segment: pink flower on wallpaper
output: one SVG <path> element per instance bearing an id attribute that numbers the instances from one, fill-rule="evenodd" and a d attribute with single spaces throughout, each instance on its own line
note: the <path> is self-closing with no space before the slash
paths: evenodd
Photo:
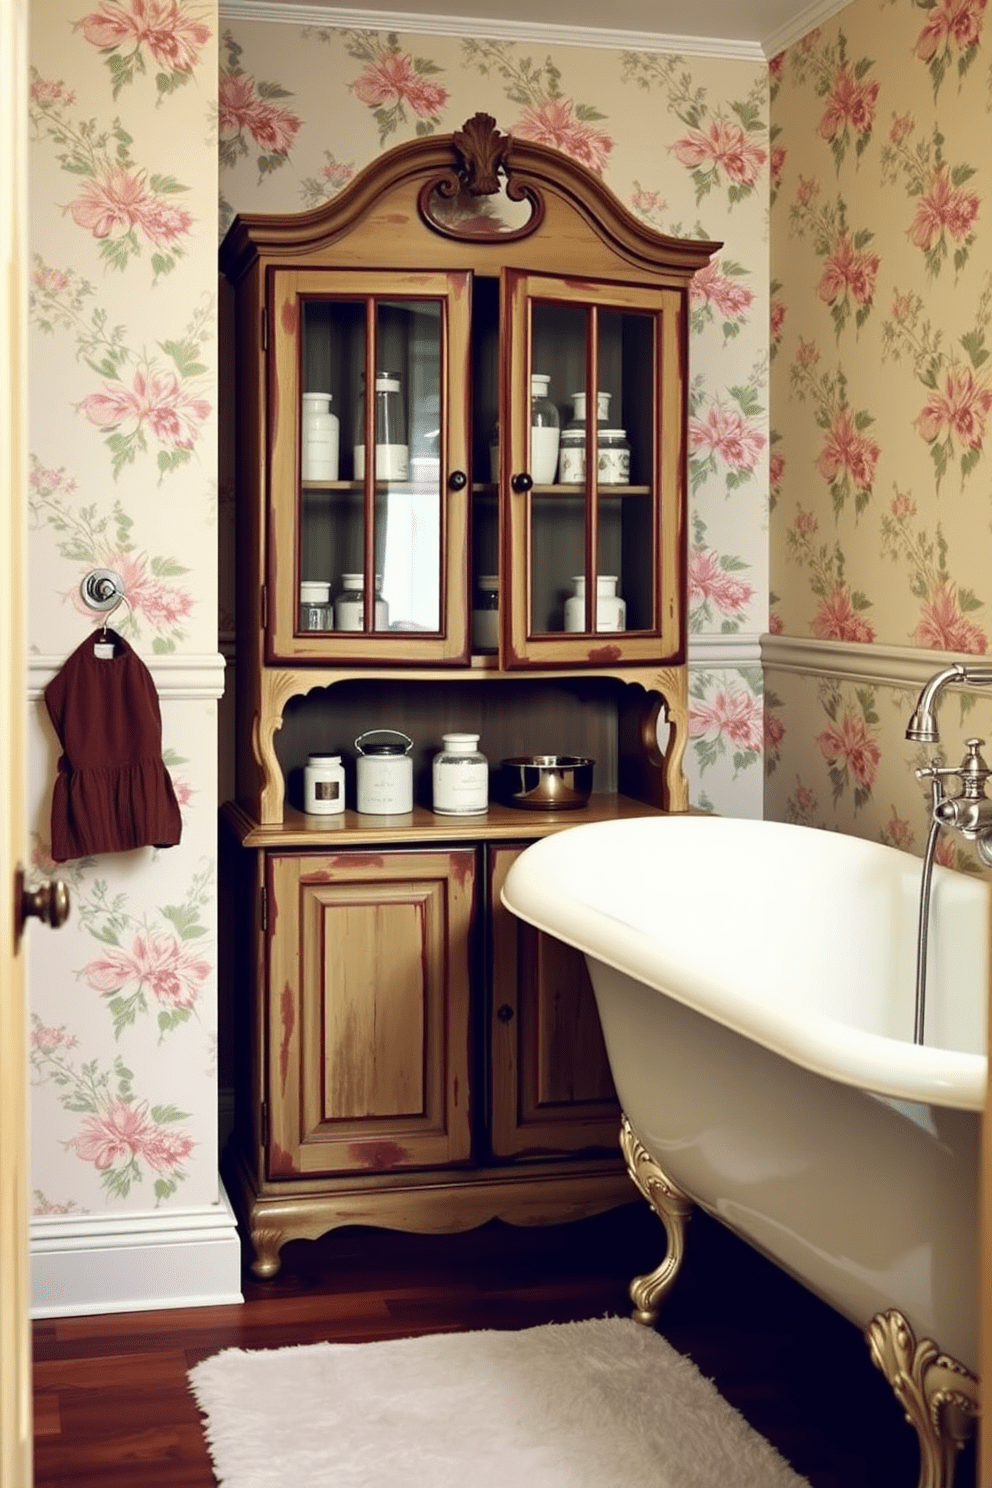
<path id="1" fill-rule="evenodd" d="M 632 200 L 632 205 L 635 210 L 645 215 L 661 212 L 667 210 L 668 202 L 656 191 L 647 191 L 640 189 L 633 193 Z"/>
<path id="2" fill-rule="evenodd" d="M 917 41 L 915 50 L 918 58 L 925 62 L 930 62 L 939 50 L 952 42 L 963 52 L 978 44 L 980 40 L 987 0 L 941 0 L 930 11 L 928 20 Z"/>
<path id="3" fill-rule="evenodd" d="M 867 490 L 871 487 L 880 450 L 876 442 L 855 431 L 850 409 L 844 406 L 837 413 L 823 449 L 816 463 L 818 470 L 825 480 L 832 482 L 845 471 L 859 489 Z"/>
<path id="4" fill-rule="evenodd" d="M 112 947 L 102 956 L 88 963 L 81 973 L 93 989 L 105 993 L 117 992 L 128 988 L 149 990 L 159 1004 L 169 1008 L 188 1009 L 194 1007 L 212 968 L 207 961 L 182 948 L 175 936 L 139 933 L 134 939 L 130 953 L 119 947 Z"/>
<path id="5" fill-rule="evenodd" d="M 769 324 L 770 336 L 772 340 L 777 340 L 781 337 L 787 312 L 786 307 L 781 300 L 773 299 L 770 305 Z"/>
<path id="6" fill-rule="evenodd" d="M 222 134 L 247 132 L 259 147 L 271 154 L 284 155 L 288 153 L 301 126 L 301 119 L 285 107 L 258 97 L 253 79 L 241 74 L 222 72 L 219 79 L 218 101 L 220 130 Z"/>
<path id="7" fill-rule="evenodd" d="M 954 833 L 944 833 L 938 839 L 934 855 L 934 861 L 941 866 L 953 868 L 957 866 L 957 854 Z"/>
<path id="8" fill-rule="evenodd" d="M 933 392 L 915 422 L 921 435 L 929 444 L 946 434 L 953 434 L 965 447 L 978 449 L 983 445 L 986 419 L 992 407 L 992 388 L 979 386 L 969 368 L 954 368 L 947 374 L 943 392 Z"/>
<path id="9" fill-rule="evenodd" d="M 749 141 L 742 126 L 718 119 L 713 121 L 708 132 L 692 129 L 672 146 L 680 163 L 693 170 L 701 166 L 713 166 L 721 168 L 729 180 L 739 185 L 750 187 L 754 185 L 767 158 L 767 151 Z"/>
<path id="10" fill-rule="evenodd" d="M 761 750 L 764 736 L 763 709 L 761 701 L 748 692 L 741 690 L 734 692 L 720 690 L 710 702 L 694 701 L 690 703 L 689 731 L 691 737 L 725 738 L 738 748 L 756 752 Z"/>
<path id="11" fill-rule="evenodd" d="M 54 105 L 69 106 L 75 102 L 75 93 L 67 90 L 62 82 L 48 81 L 36 76 L 31 82 L 29 92 L 30 99 L 42 107 Z"/>
<path id="12" fill-rule="evenodd" d="M 963 241 L 970 234 L 978 215 L 980 203 L 976 193 L 957 188 L 951 184 L 948 167 L 942 164 L 934 173 L 928 190 L 919 202 L 909 232 L 910 240 L 924 252 L 928 253 L 945 229 L 958 241 Z"/>
<path id="13" fill-rule="evenodd" d="M 856 302 L 862 305 L 870 304 L 873 298 L 876 278 L 880 264 L 880 258 L 873 253 L 855 250 L 849 233 L 843 231 L 838 237 L 832 250 L 827 257 L 818 288 L 819 298 L 829 305 L 849 290 Z"/>
<path id="14" fill-rule="evenodd" d="M 78 1046 L 78 1036 L 68 1035 L 64 1027 L 47 1027 L 35 1019 L 30 1036 L 30 1044 L 31 1048 L 45 1051 L 50 1054 L 58 1049 L 69 1050 Z"/>
<path id="15" fill-rule="evenodd" d="M 600 175 L 614 147 L 614 141 L 611 136 L 591 123 L 576 118 L 572 101 L 550 98 L 524 110 L 512 131 L 519 136 L 558 149 Z"/>
<path id="16" fill-rule="evenodd" d="M 212 36 L 209 26 L 186 15 L 176 0 L 130 0 L 130 4 L 121 4 L 111 0 L 103 0 L 98 10 L 90 13 L 77 23 L 87 41 L 104 51 L 132 44 L 137 48 L 145 45 L 160 65 L 173 71 L 189 73 L 199 60 L 201 50 Z"/>
<path id="17" fill-rule="evenodd" d="M 140 427 L 146 423 L 161 443 L 183 450 L 192 450 L 202 424 L 210 416 L 211 406 L 206 400 L 195 398 L 183 392 L 177 378 L 171 374 L 161 375 L 147 374 L 140 370 L 135 373 L 131 388 L 105 386 L 106 392 L 87 395 L 78 405 L 89 421 L 99 428 L 110 429 L 135 419 Z"/>
<path id="18" fill-rule="evenodd" d="M 726 410 L 716 406 L 709 410 L 705 419 L 691 418 L 689 422 L 690 449 L 693 454 L 703 451 L 712 451 L 734 469 L 748 471 L 755 469 L 766 442 L 766 435 L 750 427 L 741 413 L 734 409 Z"/>
<path id="19" fill-rule="evenodd" d="M 187 1134 L 172 1132 L 150 1119 L 147 1107 L 128 1100 L 113 1101 L 102 1113 L 88 1116 L 84 1122 L 81 1134 L 69 1143 L 80 1159 L 93 1163 L 101 1172 L 121 1162 L 128 1163 L 136 1158 L 145 1160 L 158 1171 L 175 1170 L 192 1152 L 195 1144 Z"/>
<path id="20" fill-rule="evenodd" d="M 956 595 L 947 584 L 942 584 L 923 606 L 920 621 L 913 633 L 913 639 L 922 647 L 929 649 L 955 651 L 970 654 L 985 654 L 988 649 L 988 638 L 981 628 L 963 617 Z"/>
<path id="21" fill-rule="evenodd" d="M 783 455 L 778 451 L 773 451 L 769 457 L 769 485 L 773 491 L 777 490 L 781 484 L 786 465 Z"/>
<path id="22" fill-rule="evenodd" d="M 420 74 L 409 56 L 395 51 L 387 53 L 367 66 L 351 86 L 355 97 L 366 106 L 373 108 L 386 104 L 407 103 L 418 116 L 425 118 L 437 115 L 447 102 L 449 94 L 446 88 L 429 80 Z"/>
<path id="23" fill-rule="evenodd" d="M 786 150 L 781 145 L 776 145 L 771 148 L 770 161 L 770 178 L 773 189 L 777 189 L 781 185 L 787 154 Z"/>
<path id="24" fill-rule="evenodd" d="M 875 633 L 873 628 L 854 607 L 847 584 L 837 583 L 831 592 L 819 600 L 816 613 L 812 623 L 812 632 L 819 639 L 869 643 L 874 641 Z"/>
<path id="25" fill-rule="evenodd" d="M 879 90 L 879 82 L 857 82 L 851 68 L 845 65 L 838 69 L 818 129 L 819 136 L 829 141 L 834 139 L 839 132 L 849 125 L 859 134 L 865 134 L 872 129 Z"/>
<path id="26" fill-rule="evenodd" d="M 739 614 L 744 611 L 753 598 L 754 592 L 753 586 L 727 572 L 714 552 L 707 549 L 695 548 L 690 551 L 688 559 L 688 588 L 690 605 L 711 600 L 718 609 L 728 615 Z"/>
<path id="27" fill-rule="evenodd" d="M 784 739 L 785 729 L 780 715 L 770 708 L 765 708 L 763 723 L 763 737 L 766 750 L 778 752 Z"/>
<path id="28" fill-rule="evenodd" d="M 149 570 L 146 557 L 116 552 L 109 557 L 108 566 L 121 576 L 127 601 L 134 611 L 143 614 L 155 628 L 169 628 L 191 615 L 193 603 L 190 593 L 167 583 Z"/>
<path id="29" fill-rule="evenodd" d="M 114 230 L 126 232 L 137 226 L 155 244 L 168 245 L 191 231 L 194 220 L 188 211 L 172 204 L 147 189 L 142 175 L 119 166 L 111 169 L 102 179 L 87 181 L 69 209 L 77 225 L 88 230 L 98 239 L 107 238 Z"/>
<path id="30" fill-rule="evenodd" d="M 741 284 L 735 279 L 721 272 L 717 261 L 712 261 L 702 269 L 696 272 L 690 284 L 690 302 L 695 305 L 711 304 L 728 319 L 742 319 L 754 300 L 754 292 Z"/>
<path id="31" fill-rule="evenodd" d="M 863 719 L 846 710 L 840 722 L 832 724 L 817 737 L 817 742 L 824 757 L 829 764 L 841 764 L 849 769 L 856 782 L 864 788 L 871 788 L 882 753 L 877 742 L 870 734 Z"/>
<path id="32" fill-rule="evenodd" d="M 912 850 L 914 842 L 914 835 L 911 824 L 908 820 L 898 817 L 894 807 L 885 828 L 886 838 L 891 845 L 902 850 Z"/>

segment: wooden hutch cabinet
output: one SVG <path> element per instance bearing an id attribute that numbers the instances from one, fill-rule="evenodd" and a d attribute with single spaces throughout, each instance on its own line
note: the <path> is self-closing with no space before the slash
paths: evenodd
<path id="1" fill-rule="evenodd" d="M 447 1232 L 498 1218 L 544 1224 L 595 1213 L 632 1197 L 617 1149 L 618 1109 L 583 960 L 512 918 L 498 897 L 512 858 L 537 837 L 591 820 L 686 809 L 686 375 L 689 283 L 719 244 L 667 239 L 635 220 L 592 173 L 559 152 L 505 135 L 480 114 L 456 134 L 419 139 L 384 153 L 329 204 L 299 215 L 237 217 L 222 246 L 224 328 L 233 379 L 223 416 L 235 425 L 238 551 L 236 800 L 224 807 L 226 913 L 233 928 L 240 1081 L 228 1176 L 262 1276 L 276 1272 L 282 1243 L 350 1223 Z M 489 762 L 532 753 L 584 754 L 596 759 L 593 796 L 580 810 L 532 811 L 503 802 L 495 774 L 485 815 L 447 816 L 432 812 L 430 760 L 448 731 L 476 732 Z M 413 811 L 388 816 L 355 810 L 355 740 L 382 727 L 410 737 L 415 786 Z M 307 816 L 300 779 L 309 753 L 341 753 L 348 771 L 344 813 Z M 302 411 L 308 392 L 332 397 L 315 458 Z M 600 610 L 597 575 L 623 599 Z M 312 605 L 304 609 L 302 585 L 328 585 Z M 599 417 L 580 423 L 581 395 Z"/>

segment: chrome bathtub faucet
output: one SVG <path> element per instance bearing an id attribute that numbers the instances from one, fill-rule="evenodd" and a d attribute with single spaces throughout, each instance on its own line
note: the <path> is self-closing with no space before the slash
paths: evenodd
<path id="1" fill-rule="evenodd" d="M 941 757 L 936 757 L 929 765 L 916 769 L 917 778 L 931 781 L 931 816 L 934 823 L 958 832 L 975 845 L 984 863 L 992 865 L 992 802 L 986 795 L 985 783 L 992 772 L 980 751 L 985 740 L 973 738 L 966 740 L 966 754 L 958 767 L 945 766 Z M 907 740 L 930 744 L 939 742 L 936 714 L 937 703 L 945 687 L 952 683 L 975 686 L 992 685 L 992 666 L 970 666 L 956 663 L 934 674 L 924 686 L 906 730 Z M 962 784 L 959 794 L 947 795 L 942 782 L 949 776 L 957 777 Z"/>

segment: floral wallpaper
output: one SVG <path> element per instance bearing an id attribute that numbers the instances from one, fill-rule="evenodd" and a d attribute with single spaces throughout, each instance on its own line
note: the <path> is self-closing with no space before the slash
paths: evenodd
<path id="1" fill-rule="evenodd" d="M 215 1204 L 217 1197 L 216 898 L 216 701 L 196 678 L 198 666 L 217 672 L 216 284 L 217 22 L 209 6 L 177 0 L 42 0 L 31 11 L 30 99 L 29 684 L 33 698 L 29 743 L 33 871 L 68 882 L 71 918 L 58 935 L 35 938 L 30 964 L 33 1182 L 36 1214 L 50 1216 Z M 80 599 L 80 581 L 95 567 L 121 575 L 126 603 L 108 619 L 147 662 L 161 697 L 163 753 L 183 814 L 180 846 L 52 863 L 49 826 L 53 783 L 60 749 L 38 694 L 87 632 L 105 622 Z"/>
<path id="2" fill-rule="evenodd" d="M 827 672 L 831 643 L 985 656 L 992 632 L 991 463 L 985 448 L 992 412 L 990 211 L 992 168 L 981 142 L 988 133 L 992 55 L 985 0 L 856 0 L 771 62 L 771 404 L 770 629 L 776 636 L 823 642 Z M 915 692 L 904 688 L 776 671 L 766 670 L 766 815 L 829 826 L 921 851 L 927 835 L 926 793 L 914 774 L 928 752 L 903 739 Z M 943 703 L 944 750 L 950 762 L 961 759 L 964 734 L 989 736 L 991 700 L 979 693 Z M 973 869 L 959 843 L 944 837 L 940 854 Z"/>
<path id="3" fill-rule="evenodd" d="M 298 212 L 330 199 L 382 150 L 419 135 L 456 130 L 477 110 L 489 111 L 502 129 L 561 149 L 599 174 L 631 211 L 662 232 L 719 240 L 725 245 L 707 272 L 697 275 L 692 294 L 690 462 L 692 521 L 689 600 L 691 632 L 724 639 L 726 653 L 694 674 L 687 770 L 694 801 L 740 815 L 761 815 L 763 698 L 760 666 L 734 664 L 733 637 L 760 634 L 767 626 L 767 477 L 769 453 L 768 204 L 770 157 L 767 67 L 753 62 L 579 47 L 318 27 L 240 19 L 223 24 L 219 45 L 220 227 L 225 230 L 236 212 Z"/>

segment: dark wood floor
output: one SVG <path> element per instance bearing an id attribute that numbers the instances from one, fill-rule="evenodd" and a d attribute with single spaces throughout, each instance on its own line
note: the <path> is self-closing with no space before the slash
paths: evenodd
<path id="1" fill-rule="evenodd" d="M 662 1230 L 646 1205 L 638 1204 L 579 1224 L 540 1230 L 517 1230 L 496 1223 L 460 1236 L 414 1236 L 359 1229 L 340 1230 L 315 1243 L 295 1242 L 284 1248 L 282 1272 L 267 1284 L 245 1276 L 245 1305 L 45 1321 L 35 1323 L 35 1484 L 95 1488 L 213 1488 L 215 1481 L 186 1377 L 188 1367 L 224 1347 L 269 1348 L 323 1340 L 361 1342 L 396 1336 L 480 1328 L 510 1328 L 629 1312 L 626 1288 L 631 1276 L 653 1268 L 662 1254 Z M 873 1367 L 858 1331 L 706 1216 L 697 1212 L 690 1225 L 685 1264 L 659 1322 L 661 1332 L 715 1382 L 722 1393 L 817 1488 L 915 1488 L 919 1466 L 916 1441 L 881 1375 Z M 974 1484 L 974 1458 L 969 1450 L 958 1471 L 958 1488 Z"/>

